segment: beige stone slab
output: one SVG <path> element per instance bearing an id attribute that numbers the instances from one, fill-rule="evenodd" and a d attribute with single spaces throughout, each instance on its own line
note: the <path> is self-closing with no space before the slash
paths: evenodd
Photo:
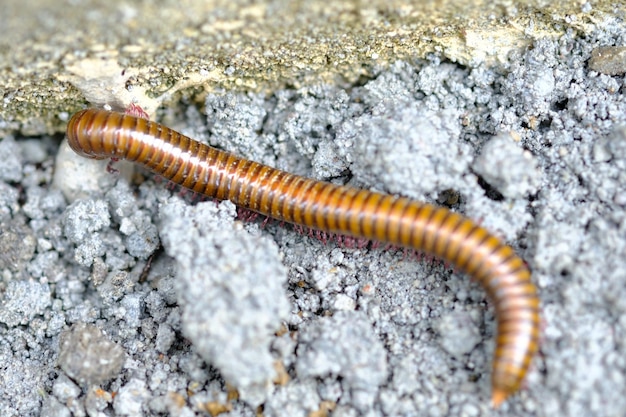
<path id="1" fill-rule="evenodd" d="M 528 46 L 534 39 L 558 36 L 570 29 L 585 33 L 591 31 L 608 16 L 624 14 L 625 2 L 605 1 L 592 2 L 570 1 L 470 1 L 464 0 L 414 1 L 317 1 L 172 0 L 135 2 L 115 0 L 62 1 L 54 0 L 5 0 L 0 18 L 0 133 L 17 130 L 27 134 L 62 131 L 68 115 L 87 103 L 123 107 L 135 101 L 152 113 L 158 106 L 178 100 L 182 96 L 197 98 L 204 92 L 219 89 L 270 91 L 282 86 L 298 87 L 312 83 L 357 80 L 398 59 L 422 58 L 433 52 L 464 65 L 489 65 L 505 61 L 510 51 Z"/>

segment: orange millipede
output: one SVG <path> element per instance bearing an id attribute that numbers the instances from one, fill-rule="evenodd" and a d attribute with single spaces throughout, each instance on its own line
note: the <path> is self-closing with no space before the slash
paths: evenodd
<path id="1" fill-rule="evenodd" d="M 309 179 L 238 157 L 201 143 L 157 123 L 125 114 L 88 108 L 73 115 L 66 128 L 69 146 L 78 154 L 93 159 L 118 158 L 135 162 L 175 183 L 200 194 L 223 200 L 227 199 L 240 206 L 276 219 L 326 232 L 373 240 L 410 248 L 434 255 L 450 263 L 480 283 L 495 306 L 497 321 L 497 333 L 492 376 L 492 404 L 496 408 L 509 396 L 518 390 L 538 347 L 540 315 L 538 293 L 526 264 L 513 250 L 483 228 L 461 215 L 447 209 L 407 199 Z"/>

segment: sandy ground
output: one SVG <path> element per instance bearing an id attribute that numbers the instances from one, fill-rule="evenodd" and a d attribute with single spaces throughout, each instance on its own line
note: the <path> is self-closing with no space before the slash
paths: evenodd
<path id="1" fill-rule="evenodd" d="M 240 220 L 232 203 L 194 202 L 139 169 L 131 176 L 111 173 L 62 149 L 61 137 L 4 137 L 0 143 L 0 381 L 0 416 L 191 416 L 222 412 L 221 416 L 497 416 L 623 416 L 626 412 L 626 107 L 623 57 L 611 65 L 606 53 L 589 67 L 593 50 L 602 45 L 625 45 L 626 36 L 610 18 L 588 37 L 563 36 L 557 40 L 539 41 L 501 66 L 468 68 L 437 58 L 398 63 L 355 85 L 321 85 L 277 91 L 270 96 L 227 92 L 208 95 L 203 109 L 182 106 L 162 110 L 158 117 L 186 134 L 257 161 L 307 176 L 445 204 L 477 221 L 511 244 L 527 262 L 542 296 L 542 344 L 522 391 L 496 411 L 489 406 L 491 358 L 494 346 L 494 311 L 481 288 L 437 261 L 396 250 L 352 247 L 319 240 L 279 223 Z"/>

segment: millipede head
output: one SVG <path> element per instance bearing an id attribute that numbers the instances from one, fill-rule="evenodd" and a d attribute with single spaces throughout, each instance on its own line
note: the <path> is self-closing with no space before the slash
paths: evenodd
<path id="1" fill-rule="evenodd" d="M 95 115 L 94 109 L 85 109 L 74 114 L 69 120 L 66 131 L 66 135 L 70 148 L 79 155 L 87 158 L 96 159 L 106 159 L 106 156 L 100 155 L 93 152 L 90 143 L 90 133 L 86 129 Z"/>

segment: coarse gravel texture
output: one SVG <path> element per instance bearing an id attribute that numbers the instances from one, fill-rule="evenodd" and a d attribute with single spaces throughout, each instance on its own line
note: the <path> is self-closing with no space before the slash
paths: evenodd
<path id="1" fill-rule="evenodd" d="M 528 263 L 541 294 L 543 325 L 541 349 L 521 391 L 496 411 L 490 408 L 490 377 L 495 328 L 494 310 L 480 287 L 436 260 L 401 250 L 355 246 L 352 242 L 328 242 L 276 222 L 251 219 L 228 202 L 195 201 L 140 170 L 129 176 L 107 173 L 106 162 L 86 178 L 80 157 L 58 152 L 59 138 L 30 139 L 6 137 L 0 143 L 0 267 L 0 416 L 190 416 L 221 412 L 223 416 L 324 416 L 428 416 L 623 416 L 626 409 L 626 187 L 626 82 L 623 75 L 606 75 L 587 68 L 594 47 L 626 44 L 622 23 L 608 19 L 595 33 L 579 38 L 572 31 L 557 40 L 539 40 L 501 66 L 468 68 L 437 58 L 398 63 L 355 85 L 317 85 L 295 90 L 283 89 L 269 96 L 229 92 L 208 94 L 203 113 L 194 107 L 165 109 L 160 118 L 184 133 L 258 161 L 307 176 L 446 204 L 481 223 L 515 247 Z M 90 192 L 77 191 L 83 178 Z"/>

